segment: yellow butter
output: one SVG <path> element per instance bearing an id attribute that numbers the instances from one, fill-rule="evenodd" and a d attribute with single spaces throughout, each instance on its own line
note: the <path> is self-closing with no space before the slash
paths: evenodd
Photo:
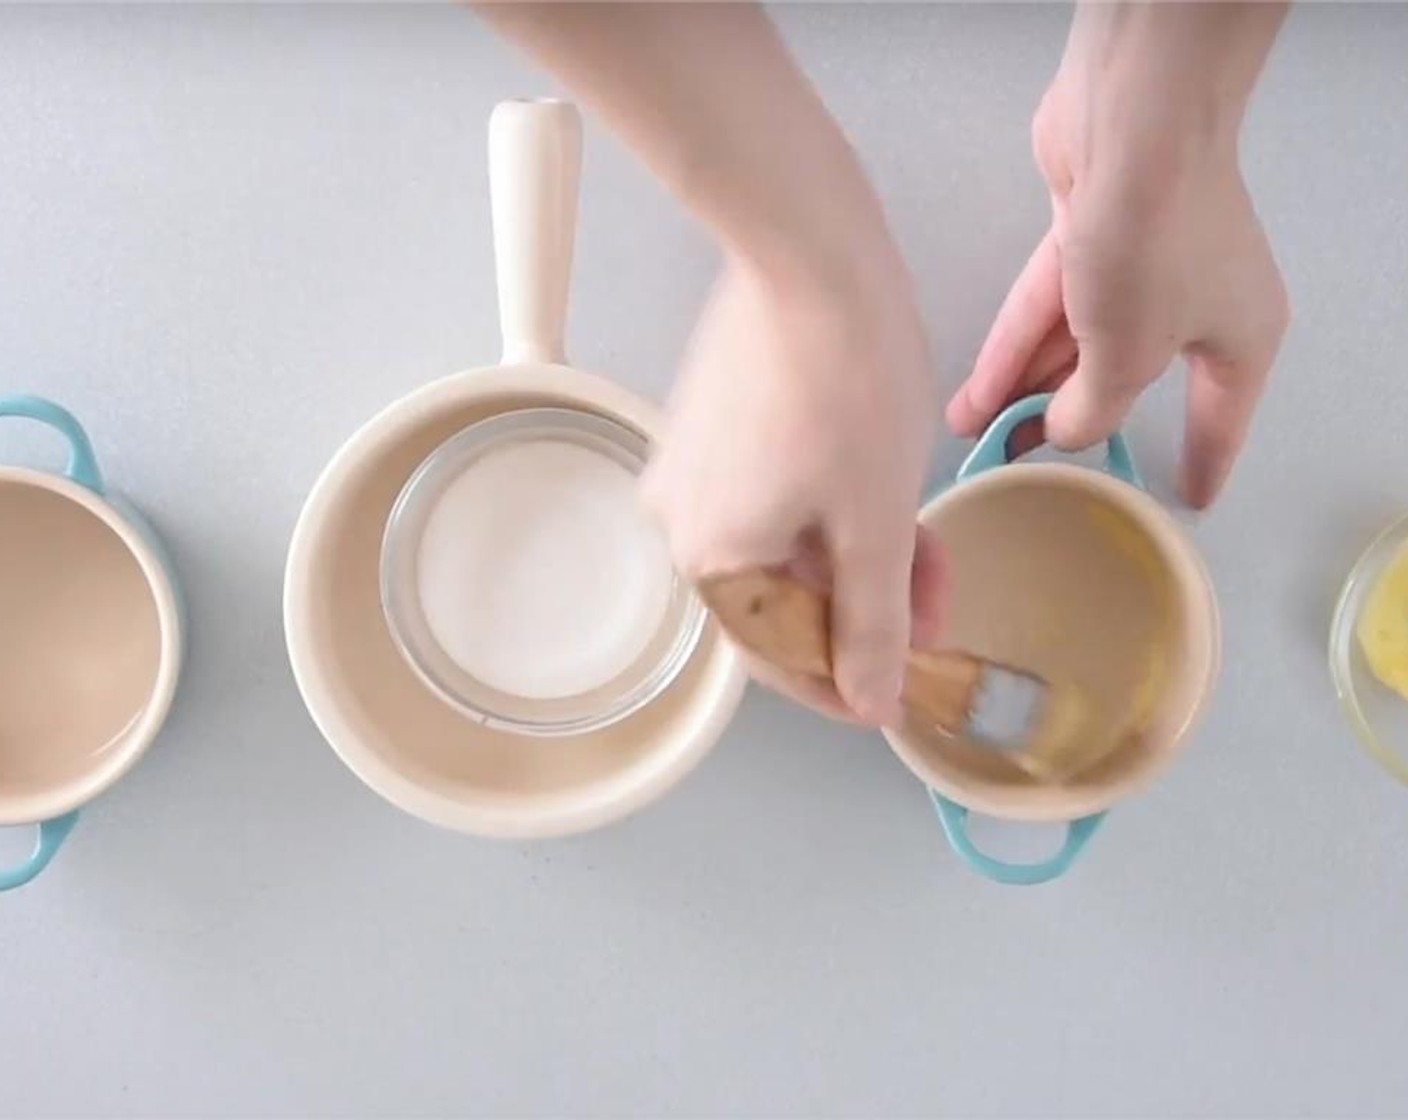
<path id="1" fill-rule="evenodd" d="M 1373 675 L 1387 687 L 1408 699 L 1408 549 L 1401 549 L 1379 576 L 1361 610 L 1356 623 L 1356 633 L 1363 654 Z"/>

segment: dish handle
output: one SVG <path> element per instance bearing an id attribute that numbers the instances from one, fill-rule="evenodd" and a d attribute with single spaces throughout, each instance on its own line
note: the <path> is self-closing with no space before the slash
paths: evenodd
<path id="1" fill-rule="evenodd" d="M 564 333 L 577 218 L 582 139 L 582 118 L 573 104 L 555 100 L 514 100 L 498 104 L 489 123 L 489 164 L 496 270 L 504 364 L 546 363 L 565 364 Z"/>
<path id="2" fill-rule="evenodd" d="M 49 864 L 74 827 L 79 817 L 78 810 L 38 824 L 38 833 L 35 846 L 30 856 L 18 866 L 0 871 L 0 892 L 7 891 L 27 884 L 40 874 Z"/>
<path id="3" fill-rule="evenodd" d="M 1008 452 L 1010 437 L 1020 424 L 1044 415 L 1054 395 L 1046 393 L 1027 397 L 1015 402 L 1003 411 L 984 432 L 958 471 L 956 479 L 962 481 L 1011 462 Z M 1103 471 L 1142 490 L 1145 486 L 1124 436 L 1117 430 L 1107 441 Z"/>
<path id="4" fill-rule="evenodd" d="M 942 825 L 951 847 L 974 871 L 993 881 L 1006 885 L 1036 885 L 1050 881 L 1064 874 L 1074 862 L 1107 815 L 1103 811 L 1066 823 L 1066 839 L 1059 851 L 1045 861 L 1031 864 L 1014 864 L 999 860 L 980 851 L 973 842 L 967 831 L 968 810 L 931 789 L 930 794 Z"/>
<path id="5" fill-rule="evenodd" d="M 61 406 L 42 398 L 25 395 L 0 397 L 0 417 L 13 417 L 33 420 L 55 429 L 67 439 L 70 449 L 69 460 L 63 476 L 100 496 L 104 495 L 104 485 L 91 443 L 84 429 L 74 416 Z"/>

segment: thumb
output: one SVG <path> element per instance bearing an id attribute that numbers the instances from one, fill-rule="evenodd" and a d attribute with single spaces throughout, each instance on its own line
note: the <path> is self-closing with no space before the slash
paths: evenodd
<path id="1" fill-rule="evenodd" d="M 915 540 L 912 521 L 881 539 L 847 543 L 833 549 L 832 624 L 833 675 L 840 696 L 862 721 L 881 726 L 896 723 L 900 712 L 900 698 L 911 627 L 911 577 Z"/>
<path id="2" fill-rule="evenodd" d="M 1069 451 L 1083 450 L 1109 437 L 1125 420 L 1142 390 L 1165 370 L 1176 353 L 1176 345 L 1151 347 L 1117 340 L 1094 339 L 1080 342 L 1077 366 L 1068 380 L 1059 388 L 1046 413 L 1045 431 L 1048 442 L 1059 449 Z"/>

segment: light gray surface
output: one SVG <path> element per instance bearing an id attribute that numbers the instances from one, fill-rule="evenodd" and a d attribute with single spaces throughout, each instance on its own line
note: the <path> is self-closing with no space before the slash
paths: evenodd
<path id="1" fill-rule="evenodd" d="M 754 696 L 715 755 L 672 798 L 621 827 L 552 847 L 496 846 L 434 831 L 386 806 L 346 772 L 306 718 L 285 662 L 279 613 L 282 555 L 304 493 L 342 438 L 383 404 L 434 376 L 497 356 L 483 136 L 494 100 L 550 88 L 455 8 L 0 9 L 0 385 L 52 394 L 87 421 L 111 479 L 140 498 L 169 537 L 191 596 L 195 643 L 176 715 L 139 771 L 91 811 L 46 877 L 0 902 L 0 1114 L 181 1115 L 1379 1115 L 1408 1111 L 1407 795 L 1359 753 L 1336 713 L 1321 647 L 1336 586 L 1368 534 L 1407 503 L 1408 199 L 1408 8 L 1299 10 L 1274 57 L 1246 140 L 1249 174 L 1291 286 L 1297 319 L 1251 448 L 1226 500 L 1197 530 L 1225 608 L 1226 671 L 1206 728 L 1166 782 L 1116 814 L 1071 877 L 1043 890 L 1000 889 L 974 878 L 947 852 L 922 792 L 879 743 Z M 1060 8 L 788 9 L 785 30 L 876 173 L 915 267 L 952 386 L 1046 216 L 1027 148 L 1027 119 L 1058 57 L 1067 16 Z M 713 267 L 707 242 L 606 135 L 589 127 L 570 347 L 578 361 L 658 395 Z M 1176 385 L 1146 400 L 1131 429 L 1149 474 L 1169 478 L 1180 424 Z M 51 445 L 9 423 L 0 456 L 31 458 Z"/>

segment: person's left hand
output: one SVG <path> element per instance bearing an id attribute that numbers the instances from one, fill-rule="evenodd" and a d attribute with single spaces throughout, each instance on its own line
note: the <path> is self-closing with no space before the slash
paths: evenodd
<path id="1" fill-rule="evenodd" d="M 1019 431 L 1015 450 L 1026 451 L 1044 438 L 1064 450 L 1079 450 L 1105 439 L 1123 422 L 1140 393 L 1181 354 L 1190 366 L 1181 489 L 1186 502 L 1200 509 L 1216 498 L 1240 450 L 1288 323 L 1287 293 L 1237 164 L 1236 111 L 1196 118 L 1182 106 L 1119 95 L 1086 72 L 1083 53 L 1075 49 L 1035 115 L 1034 152 L 1052 197 L 1052 224 L 1009 292 L 970 375 L 947 406 L 947 419 L 955 435 L 976 436 L 1013 400 L 1037 392 L 1055 392 L 1043 429 Z M 1081 47 L 1079 27 L 1072 44 Z"/>

